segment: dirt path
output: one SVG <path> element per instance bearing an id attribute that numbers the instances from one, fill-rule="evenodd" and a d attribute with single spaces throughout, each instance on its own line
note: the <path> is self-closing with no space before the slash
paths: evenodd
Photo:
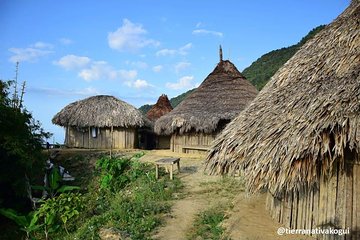
<path id="1" fill-rule="evenodd" d="M 141 160 L 149 162 L 153 162 L 161 158 L 173 156 L 181 157 L 181 172 L 179 175 L 175 170 L 175 176 L 181 179 L 184 186 L 184 197 L 178 200 L 176 200 L 172 208 L 172 213 L 166 218 L 164 226 L 159 228 L 154 238 L 160 240 L 179 240 L 188 239 L 187 235 L 191 230 L 195 216 L 199 213 L 214 205 L 229 204 L 229 199 L 218 191 L 211 188 L 212 184 L 217 182 L 222 178 L 217 176 L 209 176 L 203 173 L 204 166 L 202 164 L 204 157 L 200 155 L 177 154 L 169 151 L 149 151 Z M 234 206 L 227 214 L 228 217 L 223 224 L 229 237 L 233 240 L 251 240 L 256 239 L 267 240 L 280 239 L 288 240 L 295 239 L 315 239 L 309 237 L 294 235 L 281 236 L 277 235 L 277 229 L 281 226 L 274 221 L 265 210 L 265 200 L 264 196 L 254 196 L 248 197 L 240 190 L 235 199 L 231 199 Z M 229 191 L 238 191 L 234 189 Z"/>

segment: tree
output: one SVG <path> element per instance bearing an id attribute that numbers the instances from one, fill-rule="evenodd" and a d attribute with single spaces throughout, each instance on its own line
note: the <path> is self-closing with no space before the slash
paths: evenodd
<path id="1" fill-rule="evenodd" d="M 26 195 L 27 186 L 25 181 L 28 176 L 31 180 L 35 175 L 43 176 L 43 164 L 46 162 L 42 153 L 42 142 L 44 138 L 50 137 L 50 134 L 44 131 L 41 127 L 40 123 L 33 118 L 31 114 L 23 107 L 22 100 L 25 84 L 23 84 L 22 94 L 18 94 L 16 90 L 16 81 L 4 81 L 0 80 L 0 207 L 11 207 L 20 210 L 24 208 L 24 203 L 23 199 Z M 11 86 L 15 86 L 13 97 L 11 99 L 9 90 Z"/>

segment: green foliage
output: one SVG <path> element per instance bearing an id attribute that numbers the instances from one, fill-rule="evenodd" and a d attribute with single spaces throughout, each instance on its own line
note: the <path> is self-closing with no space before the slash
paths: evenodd
<path id="1" fill-rule="evenodd" d="M 48 199 L 41 204 L 40 208 L 36 210 L 35 214 L 41 224 L 43 230 L 47 239 L 49 234 L 58 231 L 61 226 L 62 226 L 68 234 L 68 224 L 73 218 L 77 217 L 84 208 L 84 201 L 81 193 L 62 193 L 58 196 L 53 198 Z"/>
<path id="2" fill-rule="evenodd" d="M 84 220 L 78 230 L 72 234 L 70 239 L 99 239 L 99 232 L 100 228 L 113 228 L 134 239 L 149 239 L 151 231 L 161 223 L 161 216 L 170 210 L 170 205 L 168 201 L 172 199 L 173 193 L 181 187 L 179 180 L 170 181 L 166 179 L 156 180 L 155 175 L 154 166 L 140 162 L 138 158 L 145 153 L 140 153 L 129 157 L 124 157 L 111 159 L 104 157 L 98 160 L 97 164 L 97 168 L 100 173 L 98 180 L 99 182 L 99 190 L 97 194 L 91 193 L 87 197 L 89 207 L 83 217 Z M 104 180 L 104 176 L 112 176 L 110 181 Z M 107 184 L 101 184 L 105 181 Z"/>
<path id="3" fill-rule="evenodd" d="M 32 233 L 41 227 L 37 224 L 38 218 L 34 213 L 35 212 L 30 212 L 26 215 L 20 215 L 19 213 L 12 209 L 0 209 L 0 214 L 12 220 L 18 225 L 20 226 L 20 230 L 26 232 L 26 239 L 33 239 Z"/>
<path id="4" fill-rule="evenodd" d="M 49 195 L 51 199 L 60 193 L 62 193 L 75 190 L 79 190 L 80 188 L 76 186 L 74 186 L 64 185 L 60 174 L 59 167 L 55 165 L 53 167 L 47 175 L 48 179 L 48 186 L 32 186 L 32 189 L 39 190 L 46 190 Z"/>
<path id="5" fill-rule="evenodd" d="M 19 225 L 22 231 L 26 232 L 26 239 L 42 239 L 45 235 L 45 239 L 49 239 L 49 235 L 61 230 L 61 226 L 68 234 L 68 223 L 78 216 L 84 208 L 83 196 L 79 193 L 62 193 L 57 197 L 51 198 L 43 201 L 38 209 L 25 215 L 21 215 L 12 209 L 0 209 L 0 214 L 12 220 Z"/>
<path id="6" fill-rule="evenodd" d="M 270 52 L 265 54 L 258 59 L 254 62 L 248 67 L 244 69 L 242 73 L 251 83 L 255 85 L 258 90 L 261 90 L 276 72 L 281 67 L 300 49 L 300 47 L 313 37 L 326 26 L 322 25 L 315 28 L 309 32 L 306 36 L 302 38 L 300 42 L 294 45 L 276 50 Z"/>
<path id="7" fill-rule="evenodd" d="M 138 109 L 145 115 L 146 115 L 146 114 L 153 106 L 154 105 L 146 104 L 142 106 Z"/>
<path id="8" fill-rule="evenodd" d="M 47 138 L 51 135 L 45 132 L 41 127 L 39 122 L 35 121 L 27 110 L 21 107 L 22 104 L 13 104 L 20 101 L 14 97 L 11 99 L 9 89 L 15 82 L 5 82 L 0 80 L 0 167 L 0 201 L 4 207 L 15 207 L 19 209 L 21 204 L 23 206 L 25 201 L 19 197 L 21 196 L 26 197 L 26 175 L 30 178 L 40 174 L 43 168 L 44 158 L 41 152 L 42 139 Z"/>
<path id="9" fill-rule="evenodd" d="M 215 208 L 204 211 L 197 215 L 193 228 L 195 231 L 191 233 L 188 235 L 188 239 L 210 239 L 214 240 L 221 239 L 226 239 L 226 238 L 222 236 L 224 232 L 224 228 L 221 225 L 225 218 L 225 214 L 223 210 L 218 208 Z"/>
<path id="10" fill-rule="evenodd" d="M 177 96 L 169 100 L 173 108 L 174 108 L 178 105 L 190 94 L 197 89 L 195 87 L 194 89 L 188 90 L 188 91 Z M 146 105 L 141 106 L 139 109 L 144 115 L 155 105 L 144 104 Z"/>
<path id="11" fill-rule="evenodd" d="M 195 88 L 190 90 L 189 90 L 186 92 L 181 94 L 176 97 L 170 99 L 170 102 L 173 108 L 174 108 L 179 104 L 189 95 L 194 91 L 197 89 Z"/>

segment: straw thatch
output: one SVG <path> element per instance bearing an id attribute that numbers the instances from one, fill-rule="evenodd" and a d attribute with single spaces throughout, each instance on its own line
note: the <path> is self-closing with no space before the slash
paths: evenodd
<path id="1" fill-rule="evenodd" d="M 177 132 L 181 134 L 192 131 L 210 133 L 217 129 L 218 123 L 222 120 L 232 120 L 239 112 L 243 110 L 248 103 L 253 100 L 258 92 L 254 86 L 248 81 L 245 78 L 230 61 L 221 59 L 214 70 L 207 77 L 197 89 L 183 100 L 174 110 L 158 119 L 155 123 L 154 129 L 157 134 L 168 135 Z"/>
<path id="2" fill-rule="evenodd" d="M 146 117 L 152 121 L 155 121 L 161 117 L 162 116 L 168 113 L 173 110 L 173 108 L 167 96 L 168 95 L 162 94 L 159 98 L 157 102 L 147 113 Z"/>
<path id="3" fill-rule="evenodd" d="M 124 128 L 133 127 L 140 127 L 148 125 L 148 120 L 143 116 L 141 112 L 131 105 L 112 96 L 102 95 L 98 95 L 74 102 L 68 105 L 55 115 L 52 121 L 55 124 L 62 126 L 91 127 L 126 127 Z"/>
<path id="4" fill-rule="evenodd" d="M 319 175 L 329 176 L 335 164 L 339 164 L 341 169 L 347 164 L 345 154 L 354 153 L 358 156 L 360 147 L 360 1 L 352 1 L 350 6 L 335 20 L 308 42 L 279 70 L 251 104 L 234 121 L 230 123 L 214 143 L 206 161 L 208 169 L 214 174 L 230 174 L 242 169 L 247 178 L 249 191 L 255 191 L 264 187 L 269 189 L 274 195 L 284 190 L 292 191 L 304 187 L 313 187 L 317 185 L 319 180 Z"/>

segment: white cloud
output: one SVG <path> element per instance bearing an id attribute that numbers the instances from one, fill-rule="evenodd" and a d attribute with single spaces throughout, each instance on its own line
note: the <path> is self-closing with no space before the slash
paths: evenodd
<path id="1" fill-rule="evenodd" d="M 60 41 L 60 43 L 64 45 L 69 45 L 73 43 L 73 41 L 71 39 L 67 38 L 62 38 L 58 40 Z"/>
<path id="2" fill-rule="evenodd" d="M 186 62 L 180 62 L 176 64 L 175 67 L 175 72 L 178 73 L 187 68 L 192 65 L 190 64 L 192 63 Z"/>
<path id="3" fill-rule="evenodd" d="M 153 87 L 153 85 L 149 84 L 146 80 L 138 79 L 135 81 L 126 81 L 124 82 L 126 86 L 131 87 L 129 88 L 143 89 Z"/>
<path id="4" fill-rule="evenodd" d="M 139 69 L 144 69 L 148 68 L 148 64 L 146 62 L 140 61 L 136 61 L 132 62 L 130 61 L 126 61 L 126 65 L 127 64 Z"/>
<path id="5" fill-rule="evenodd" d="M 223 37 L 223 33 L 221 32 L 208 30 L 202 29 L 195 29 L 197 30 L 193 30 L 192 34 L 197 35 L 213 35 L 219 37 Z"/>
<path id="6" fill-rule="evenodd" d="M 145 80 L 138 79 L 134 82 L 133 86 L 138 89 L 151 87 L 153 85 L 151 85 Z"/>
<path id="7" fill-rule="evenodd" d="M 53 53 L 53 52 L 54 51 L 50 50 L 53 46 L 50 44 L 42 42 L 38 42 L 36 43 L 29 46 L 31 47 L 23 48 L 13 48 L 7 49 L 13 54 L 9 59 L 10 62 L 24 62 L 22 61 L 34 62 L 38 60 L 39 58 L 47 55 Z"/>
<path id="8" fill-rule="evenodd" d="M 192 48 L 192 43 L 189 43 L 177 49 L 162 49 L 156 52 L 156 56 L 164 56 L 181 55 L 187 55 L 189 50 Z"/>
<path id="9" fill-rule="evenodd" d="M 196 25 L 196 28 L 198 28 L 202 26 L 203 25 L 202 22 L 198 22 Z"/>
<path id="10" fill-rule="evenodd" d="M 118 71 L 117 72 L 117 77 L 121 79 L 122 80 L 126 81 L 127 80 L 131 80 L 135 78 L 136 78 L 137 74 L 137 71 L 135 70 L 120 70 Z"/>
<path id="11" fill-rule="evenodd" d="M 193 88 L 196 86 L 192 82 L 194 78 L 193 76 L 185 76 L 181 78 L 180 78 L 178 82 L 176 83 L 166 83 L 166 87 L 174 90 L 185 89 Z"/>
<path id="12" fill-rule="evenodd" d="M 156 56 L 164 56 L 175 55 L 177 52 L 177 50 L 173 49 L 162 49 L 156 52 Z"/>
<path id="13" fill-rule="evenodd" d="M 96 61 L 98 62 L 93 62 L 90 67 L 91 68 L 84 69 L 79 72 L 78 75 L 80 77 L 86 81 L 90 81 L 102 79 L 108 79 L 113 80 L 119 77 L 119 73 L 111 67 L 107 62 L 103 61 Z"/>
<path id="14" fill-rule="evenodd" d="M 115 49 L 121 51 L 127 51 L 125 50 L 134 51 L 140 49 L 147 46 L 157 46 L 161 43 L 155 40 L 143 37 L 148 33 L 141 24 L 137 24 L 133 23 L 127 19 L 123 19 L 123 25 L 115 31 L 108 34 L 108 43 L 111 49 Z"/>
<path id="15" fill-rule="evenodd" d="M 57 61 L 54 62 L 54 64 L 60 66 L 66 70 L 77 69 L 84 67 L 90 63 L 91 61 L 91 59 L 87 57 L 82 56 L 78 56 L 74 55 L 70 54 L 72 55 L 68 55 L 64 56 Z"/>
<path id="16" fill-rule="evenodd" d="M 163 66 L 161 65 L 157 65 L 155 66 L 151 69 L 155 72 L 160 72 L 163 68 Z"/>
<path id="17" fill-rule="evenodd" d="M 53 47 L 53 45 L 51 44 L 39 41 L 40 42 L 36 42 L 36 43 L 31 45 L 30 47 L 41 49 L 52 49 Z"/>

